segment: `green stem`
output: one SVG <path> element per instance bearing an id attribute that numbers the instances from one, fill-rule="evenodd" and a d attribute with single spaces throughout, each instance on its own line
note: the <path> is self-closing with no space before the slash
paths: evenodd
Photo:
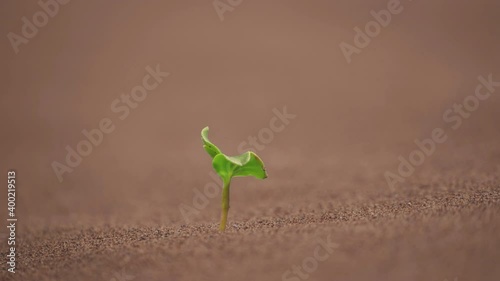
<path id="1" fill-rule="evenodd" d="M 222 181 L 224 182 L 222 193 L 222 212 L 220 226 L 220 230 L 221 232 L 225 231 L 229 207 L 229 199 L 230 193 L 229 195 L 230 183 L 230 179 Z"/>

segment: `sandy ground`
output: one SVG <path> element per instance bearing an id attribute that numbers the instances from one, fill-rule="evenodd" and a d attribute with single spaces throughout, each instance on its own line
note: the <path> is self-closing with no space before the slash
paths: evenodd
<path id="1" fill-rule="evenodd" d="M 22 232 L 19 269 L 15 280 L 299 280 L 300 276 L 308 280 L 497 280 L 500 273 L 498 268 L 500 241 L 498 237 L 500 204 L 499 174 L 491 180 L 472 178 L 463 181 L 441 179 L 430 185 L 417 185 L 396 193 L 367 195 L 362 192 L 341 198 L 316 191 L 308 206 L 297 199 L 295 206 L 273 207 L 263 211 L 254 210 L 248 202 L 233 202 L 248 209 L 234 208 L 227 233 L 219 234 L 215 223 L 171 224 L 100 224 L 98 220 L 74 226 L 27 230 Z M 261 198 L 269 207 L 274 205 L 274 200 Z M 299 273 L 292 273 L 294 266 L 299 268 Z M 316 251 L 321 259 L 314 259 Z M 279 191 L 288 192 L 285 186 Z M 260 215 L 250 215 L 253 210 Z M 283 205 L 283 199 L 277 205 Z M 143 221 L 148 221 L 146 214 Z"/>
<path id="2" fill-rule="evenodd" d="M 500 87 L 491 87 L 491 94 L 465 115 L 442 116 L 476 92 L 481 76 L 500 82 L 498 1 L 401 1 L 402 11 L 391 16 L 391 22 L 348 62 L 339 47 L 342 41 L 354 45 L 355 27 L 363 27 L 374 19 L 369 11 L 387 9 L 388 1 L 349 0 L 337 1 L 244 1 L 219 17 L 211 1 L 73 1 L 61 6 L 55 15 L 15 52 L 6 35 L 0 44 L 2 68 L 0 178 L 11 168 L 17 171 L 16 217 L 17 262 L 15 275 L 7 272 L 6 256 L 8 252 L 5 227 L 0 227 L 1 280 L 181 281 L 186 280 L 303 280 L 500 281 L 500 96 Z M 269 179 L 238 178 L 232 183 L 228 231 L 222 234 L 217 231 L 220 212 L 220 192 L 211 173 L 210 160 L 201 146 L 200 130 L 209 124 L 211 138 L 226 154 L 238 154 L 238 146 L 256 151 L 266 164 Z M 67 146 L 74 150 L 85 138 L 81 130 L 94 130 L 107 117 L 115 128 L 59 181 L 52 166 L 55 161 L 66 165 Z M 399 156 L 407 160 L 418 147 L 413 141 L 430 139 L 437 127 L 446 136 L 412 173 L 393 185 L 387 183 L 385 172 L 398 174 Z M 0 34 L 23 33 L 23 17 L 30 19 L 42 8 L 35 2 L 2 1 Z M 120 98 L 142 83 L 152 67 L 171 74 L 156 84 L 128 113 L 113 111 L 113 105 L 126 105 Z M 7 224 L 6 191 L 0 192 L 2 225 Z M 292 114 L 285 122 L 276 111 Z M 257 145 L 248 145 L 253 136 L 260 141 Z"/>

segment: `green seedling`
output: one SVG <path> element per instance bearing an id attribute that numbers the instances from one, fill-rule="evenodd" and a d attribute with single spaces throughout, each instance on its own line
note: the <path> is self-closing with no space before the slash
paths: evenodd
<path id="1" fill-rule="evenodd" d="M 253 176 L 259 179 L 264 179 L 268 177 L 262 161 L 254 152 L 248 151 L 238 156 L 228 156 L 222 153 L 213 143 L 209 141 L 208 136 L 209 127 L 205 127 L 201 132 L 201 136 L 204 148 L 212 159 L 212 165 L 217 174 L 220 176 L 223 182 L 222 197 L 222 212 L 220 224 L 220 231 L 225 231 L 229 207 L 229 194 L 231 179 L 234 177 Z"/>

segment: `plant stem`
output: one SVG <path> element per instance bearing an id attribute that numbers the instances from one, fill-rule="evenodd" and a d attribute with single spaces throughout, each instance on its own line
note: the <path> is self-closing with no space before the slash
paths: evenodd
<path id="1" fill-rule="evenodd" d="M 224 182 L 222 193 L 222 212 L 220 226 L 220 230 L 221 232 L 225 231 L 228 213 L 229 207 L 229 201 L 230 193 L 229 195 L 230 185 L 230 179 L 222 181 Z"/>

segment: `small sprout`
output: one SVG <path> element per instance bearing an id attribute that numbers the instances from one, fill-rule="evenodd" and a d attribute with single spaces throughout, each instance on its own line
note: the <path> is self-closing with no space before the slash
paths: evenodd
<path id="1" fill-rule="evenodd" d="M 232 177 L 254 176 L 259 179 L 264 179 L 268 177 L 262 161 L 254 152 L 249 151 L 237 156 L 228 156 L 222 153 L 214 144 L 209 141 L 208 136 L 209 127 L 205 127 L 201 132 L 202 139 L 204 148 L 211 157 L 213 168 L 222 179 L 223 180 L 222 201 L 222 212 L 220 226 L 220 231 L 224 231 L 226 227 L 228 211 L 229 209 L 229 194 L 230 184 Z"/>

